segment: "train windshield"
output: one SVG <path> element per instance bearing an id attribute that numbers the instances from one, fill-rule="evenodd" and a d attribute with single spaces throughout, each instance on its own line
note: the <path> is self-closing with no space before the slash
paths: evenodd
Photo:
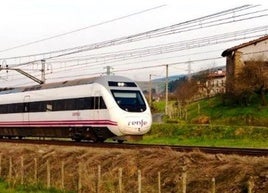
<path id="1" fill-rule="evenodd" d="M 116 90 L 112 90 L 112 93 L 115 99 L 115 100 L 121 109 L 122 109 L 129 112 L 142 112 L 146 110 L 146 105 L 144 100 L 140 92 L 141 91 L 134 91 Z"/>

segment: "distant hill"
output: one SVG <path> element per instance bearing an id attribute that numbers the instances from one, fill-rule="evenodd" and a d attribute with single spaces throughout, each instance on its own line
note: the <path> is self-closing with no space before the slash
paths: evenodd
<path id="1" fill-rule="evenodd" d="M 152 79 L 152 89 L 156 91 L 157 94 L 161 93 L 165 91 L 165 83 L 166 79 L 167 78 L 164 77 L 160 78 Z M 137 81 L 137 83 L 141 88 L 144 92 L 148 92 L 150 89 L 150 85 L 149 81 Z M 169 76 L 168 78 L 169 84 L 175 81 L 180 80 L 188 76 L 187 74 L 179 74 L 181 75 L 177 75 Z M 219 69 L 226 70 L 226 67 L 224 66 L 221 66 L 217 67 L 204 70 L 194 73 L 191 74 L 191 76 L 195 76 L 205 72 L 206 71 L 215 71 Z M 170 92 L 174 91 L 175 85 L 171 85 L 170 87 L 169 85 Z"/>
<path id="2" fill-rule="evenodd" d="M 181 75 L 177 75 L 169 76 L 168 78 L 169 82 L 172 81 L 178 80 L 182 78 L 188 76 L 184 74 Z M 166 80 L 165 76 L 164 78 L 153 79 L 152 81 L 155 82 L 165 82 Z"/>

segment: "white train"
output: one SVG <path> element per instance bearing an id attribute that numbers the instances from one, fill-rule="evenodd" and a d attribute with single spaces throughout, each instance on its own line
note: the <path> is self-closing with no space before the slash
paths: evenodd
<path id="1" fill-rule="evenodd" d="M 77 141 L 86 140 L 103 141 L 109 138 L 122 142 L 129 138 L 139 138 L 150 130 L 152 121 L 150 109 L 140 89 L 136 83 L 127 78 L 119 76 L 102 76 L 100 77 L 83 79 L 25 87 L 0 89 L 0 138 L 6 137 L 11 138 L 16 137 L 20 138 L 27 137 L 71 138 Z"/>

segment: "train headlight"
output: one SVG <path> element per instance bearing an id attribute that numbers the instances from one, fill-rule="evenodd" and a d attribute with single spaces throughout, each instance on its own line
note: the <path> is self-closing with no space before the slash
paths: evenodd
<path id="1" fill-rule="evenodd" d="M 125 83 L 123 82 L 118 82 L 118 87 L 124 87 L 125 85 Z"/>

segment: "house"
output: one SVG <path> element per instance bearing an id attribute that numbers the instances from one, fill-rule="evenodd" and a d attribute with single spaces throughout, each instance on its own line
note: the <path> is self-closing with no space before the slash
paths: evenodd
<path id="1" fill-rule="evenodd" d="M 226 88 L 227 92 L 232 89 L 234 89 L 234 85 L 230 84 L 234 78 L 236 78 L 238 73 L 242 71 L 241 70 L 247 63 L 251 63 L 254 61 L 257 65 L 259 61 L 265 63 L 263 71 L 268 75 L 268 35 L 259 38 L 233 47 L 225 50 L 222 54 L 223 57 L 226 57 Z"/>
<path id="2" fill-rule="evenodd" d="M 196 99 L 200 99 L 214 96 L 218 94 L 220 94 L 225 93 L 225 89 L 226 73 L 225 69 L 221 68 L 217 68 L 219 69 L 210 69 L 208 73 L 206 75 L 203 81 L 198 81 L 198 83 L 199 89 L 198 94 L 196 97 Z M 201 71 L 200 73 L 202 73 Z"/>
<path id="3" fill-rule="evenodd" d="M 209 87 L 210 89 L 210 96 L 213 96 L 217 94 L 224 93 L 225 93 L 225 87 L 226 75 L 226 71 L 222 69 L 218 69 L 214 71 L 209 73 L 208 75 L 208 79 L 206 83 L 208 89 Z"/>

